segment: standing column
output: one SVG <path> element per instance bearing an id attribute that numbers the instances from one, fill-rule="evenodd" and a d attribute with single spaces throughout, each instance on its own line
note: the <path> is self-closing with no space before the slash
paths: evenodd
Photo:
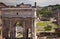
<path id="1" fill-rule="evenodd" d="M 26 39 L 26 33 L 25 24 L 25 20 L 23 20 L 23 38 Z"/>
<path id="2" fill-rule="evenodd" d="M 11 18 L 10 21 L 10 34 L 9 32 L 10 36 L 10 39 L 11 39 Z"/>
<path id="3" fill-rule="evenodd" d="M 57 12 L 58 16 L 57 18 L 58 24 L 58 28 L 60 28 L 60 25 L 59 21 L 60 23 L 59 18 L 59 12 Z"/>
<path id="4" fill-rule="evenodd" d="M 12 21 L 10 19 L 10 39 L 13 39 L 13 34 L 12 25 Z"/>
<path id="5" fill-rule="evenodd" d="M 32 39 L 36 39 L 36 24 L 35 20 L 32 20 L 32 24 L 31 33 Z"/>
<path id="6" fill-rule="evenodd" d="M 12 32 L 12 38 L 15 38 L 15 30 L 14 29 L 15 27 L 13 25 Z"/>
<path id="7" fill-rule="evenodd" d="M 2 34 L 5 39 L 8 39 L 8 27 L 5 19 L 3 22 L 3 25 Z"/>
<path id="8" fill-rule="evenodd" d="M 16 36 L 16 26 L 14 26 L 14 39 Z"/>
<path id="9" fill-rule="evenodd" d="M 5 37 L 5 33 L 4 35 L 5 31 L 4 22 L 4 20 L 2 20 L 2 38 L 4 39 Z"/>

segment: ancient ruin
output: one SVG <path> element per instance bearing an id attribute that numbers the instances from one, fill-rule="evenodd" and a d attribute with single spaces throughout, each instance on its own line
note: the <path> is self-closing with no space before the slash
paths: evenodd
<path id="1" fill-rule="evenodd" d="M 28 32 L 29 28 L 31 32 L 31 37 L 30 38 L 32 39 L 36 39 L 36 24 L 35 23 L 36 19 L 35 21 L 36 17 L 36 3 L 35 1 L 35 6 L 31 7 L 33 6 L 31 4 L 27 4 L 21 3 L 20 5 L 14 6 L 8 6 L 3 3 L 0 3 L 0 26 L 2 27 L 2 31 L 1 35 L 2 33 L 2 38 L 9 39 L 9 38 L 12 39 L 17 38 L 15 37 L 16 35 L 16 23 L 18 22 L 22 24 L 23 30 L 23 37 L 24 39 L 28 39 Z"/>

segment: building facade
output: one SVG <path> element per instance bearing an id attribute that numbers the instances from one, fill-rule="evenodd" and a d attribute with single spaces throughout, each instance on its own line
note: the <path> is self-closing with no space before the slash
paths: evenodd
<path id="1" fill-rule="evenodd" d="M 23 38 L 26 39 L 28 38 L 28 31 L 30 28 L 31 32 L 31 37 L 32 39 L 36 39 L 36 24 L 35 23 L 36 19 L 35 21 L 36 17 L 36 4 L 35 2 L 35 7 L 33 9 L 31 4 L 27 4 L 21 3 L 20 5 L 14 6 L 8 6 L 3 3 L 0 3 L 0 24 L 2 28 L 2 38 L 8 39 L 8 38 L 12 39 L 16 37 L 15 36 L 16 32 L 15 33 L 16 29 L 15 31 L 16 27 L 16 23 L 18 22 L 22 24 L 23 30 Z"/>

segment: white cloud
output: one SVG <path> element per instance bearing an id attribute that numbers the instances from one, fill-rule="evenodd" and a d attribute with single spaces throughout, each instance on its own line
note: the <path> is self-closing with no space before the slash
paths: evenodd
<path id="1" fill-rule="evenodd" d="M 45 2 L 47 0 L 31 0 L 29 1 L 38 2 Z"/>
<path id="2" fill-rule="evenodd" d="M 0 0 L 0 2 L 14 2 L 16 0 Z"/>
<path id="3" fill-rule="evenodd" d="M 60 4 L 60 0 L 4 0 L 0 0 L 0 2 L 3 2 L 7 4 L 12 4 L 12 5 L 21 3 L 22 2 L 27 3 L 34 4 L 35 1 L 37 2 L 37 5 L 41 6 L 52 5 L 56 4 Z"/>
<path id="4" fill-rule="evenodd" d="M 34 1 L 38 2 L 37 3 L 37 5 L 43 6 L 50 5 L 60 4 L 60 0 L 29 0 L 33 2 Z"/>

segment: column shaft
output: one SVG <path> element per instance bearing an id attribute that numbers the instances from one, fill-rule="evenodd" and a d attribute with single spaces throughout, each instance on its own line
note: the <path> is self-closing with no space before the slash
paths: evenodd
<path id="1" fill-rule="evenodd" d="M 10 19 L 10 39 L 13 39 L 13 30 L 12 25 L 12 21 Z"/>
<path id="2" fill-rule="evenodd" d="M 25 20 L 23 20 L 23 38 L 26 39 L 26 31 L 25 24 Z"/>
<path id="3" fill-rule="evenodd" d="M 32 20 L 32 23 L 31 34 L 32 39 L 36 39 L 36 25 L 35 20 Z"/>

